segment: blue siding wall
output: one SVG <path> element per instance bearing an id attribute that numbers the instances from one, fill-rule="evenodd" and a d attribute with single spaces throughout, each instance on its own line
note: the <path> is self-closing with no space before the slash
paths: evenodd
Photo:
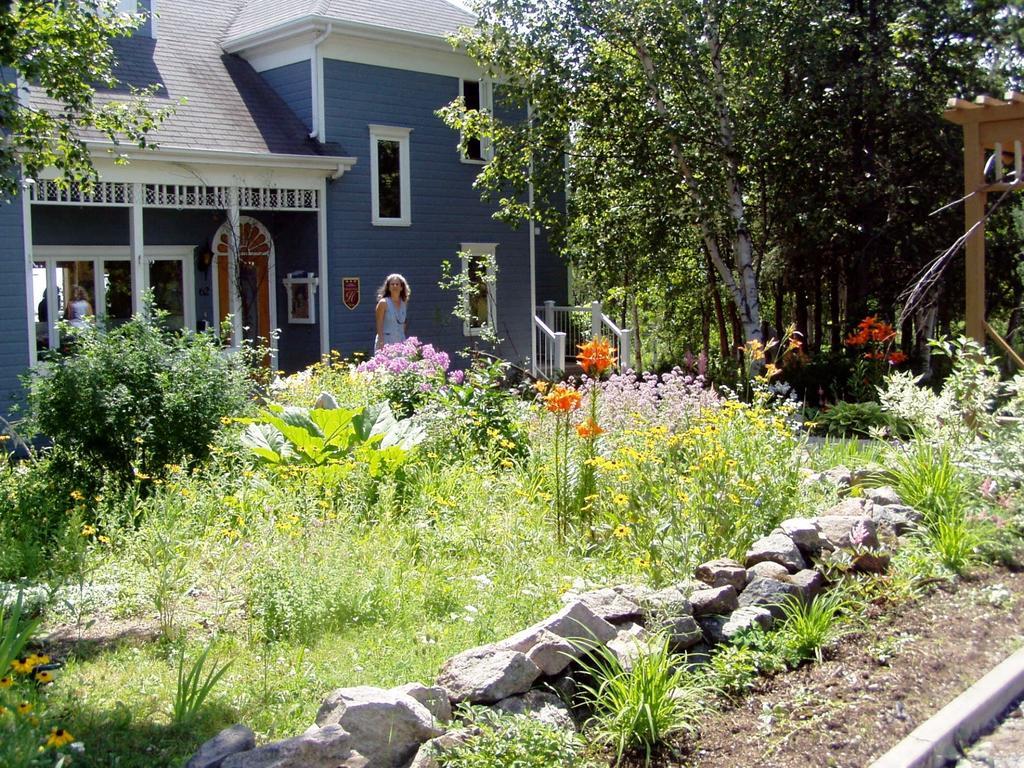
<path id="1" fill-rule="evenodd" d="M 438 289 L 442 260 L 450 260 L 458 268 L 457 253 L 462 242 L 498 242 L 497 316 L 499 337 L 505 340 L 499 351 L 510 360 L 521 361 L 529 356 L 531 325 L 528 227 L 513 230 L 492 218 L 493 208 L 482 204 L 472 184 L 480 166 L 459 161 L 456 136 L 434 113 L 459 95 L 459 81 L 455 78 L 328 60 L 325 64 L 325 118 L 328 143 L 340 145 L 341 153 L 359 158 L 356 166 L 328 188 L 328 239 L 330 259 L 331 346 L 345 354 L 371 350 L 375 329 L 374 292 L 388 272 L 399 271 L 409 280 L 413 293 L 409 309 L 409 333 L 452 352 L 464 348 L 472 339 L 463 335 L 461 321 L 452 316 L 456 295 Z M 370 123 L 411 129 L 411 227 L 376 227 L 371 224 Z M 342 277 L 360 277 L 363 301 L 355 311 L 345 308 L 341 300 Z M 538 264 L 549 259 L 543 239 L 538 237 Z M 538 301 L 547 291 L 538 286 Z"/>
<path id="2" fill-rule="evenodd" d="M 262 72 L 261 76 L 278 94 L 306 126 L 312 132 L 312 119 L 311 71 L 309 59 Z"/>
<path id="3" fill-rule="evenodd" d="M 21 399 L 21 389 L 17 376 L 26 370 L 29 363 L 29 352 L 24 241 L 23 234 L 23 211 L 21 198 L 17 197 L 11 202 L 0 202 L 0 416 L 7 416 L 12 406 Z"/>

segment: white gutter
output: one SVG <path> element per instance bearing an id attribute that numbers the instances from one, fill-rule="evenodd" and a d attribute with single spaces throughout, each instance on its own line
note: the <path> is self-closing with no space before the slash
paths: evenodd
<path id="1" fill-rule="evenodd" d="M 323 83 L 323 60 L 320 50 L 320 45 L 329 38 L 333 30 L 333 22 L 328 22 L 325 30 L 314 39 L 310 61 L 311 67 L 312 130 L 309 136 L 323 143 L 326 139 L 325 118 L 325 101 Z"/>
<path id="2" fill-rule="evenodd" d="M 116 145 L 110 142 L 87 142 L 88 149 L 95 154 L 105 153 L 129 160 L 144 160 L 160 162 L 181 162 L 185 163 L 269 167 L 303 171 L 322 171 L 334 178 L 338 178 L 355 165 L 358 158 L 347 156 L 328 156 L 246 152 L 200 149 L 162 145 L 152 149 L 144 149 L 134 146 Z"/>

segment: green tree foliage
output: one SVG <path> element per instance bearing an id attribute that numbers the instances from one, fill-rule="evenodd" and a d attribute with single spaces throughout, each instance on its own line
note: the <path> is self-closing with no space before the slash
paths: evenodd
<path id="1" fill-rule="evenodd" d="M 945 0 L 670 0 L 480 0 L 478 27 L 462 39 L 471 55 L 498 80 L 506 103 L 523 107 L 488 116 L 453 104 L 442 114 L 464 137 L 490 135 L 499 152 L 478 177 L 477 186 L 501 203 L 501 217 L 515 221 L 531 217 L 553 230 L 554 240 L 578 266 L 578 274 L 606 296 L 653 314 L 674 339 L 692 328 L 696 308 L 707 327 L 719 286 L 735 308 L 717 312 L 718 335 L 759 338 L 766 318 L 779 330 L 795 321 L 817 348 L 829 323 L 834 348 L 849 325 L 880 304 L 891 307 L 917 270 L 956 238 L 963 226 L 956 208 L 937 218 L 927 214 L 961 195 L 959 129 L 942 121 L 941 112 L 948 96 L 1000 91 L 1013 83 L 1014 65 L 1020 61 L 1022 17 L 1016 6 L 1003 0 L 956 3 Z M 768 296 L 775 317 L 762 310 Z"/>
<path id="2" fill-rule="evenodd" d="M 18 192 L 21 166 L 27 178 L 35 178 L 45 167 L 59 168 L 65 181 L 89 184 L 96 178 L 86 140 L 105 139 L 116 143 L 123 140 L 145 147 L 148 134 L 169 112 L 149 110 L 147 100 L 155 90 L 128 90 L 112 100 L 98 100 L 98 89 L 115 89 L 113 39 L 130 35 L 143 21 L 143 15 L 116 13 L 116 0 L 0 0 L 0 122 L 6 139 L 0 143 L 0 198 L 10 198 Z M 28 85 L 41 97 L 28 102 Z"/>

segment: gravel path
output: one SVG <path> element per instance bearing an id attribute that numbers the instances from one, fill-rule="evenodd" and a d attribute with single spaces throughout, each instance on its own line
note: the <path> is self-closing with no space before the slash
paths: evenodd
<path id="1" fill-rule="evenodd" d="M 955 764 L 955 768 L 1024 768 L 1024 701 L 1018 701 L 1007 713 L 991 733 L 982 737 L 966 750 L 964 756 Z"/>

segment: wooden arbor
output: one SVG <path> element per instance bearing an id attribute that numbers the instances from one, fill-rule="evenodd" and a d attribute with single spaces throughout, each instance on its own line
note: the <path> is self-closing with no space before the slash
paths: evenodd
<path id="1" fill-rule="evenodd" d="M 1004 339 L 1000 337 L 986 321 L 985 306 L 985 215 L 988 195 L 993 192 L 1024 191 L 1024 176 L 1022 170 L 1024 151 L 1024 93 L 1010 92 L 1002 99 L 979 95 L 973 102 L 955 98 L 948 100 L 944 118 L 962 126 L 964 133 L 964 173 L 966 244 L 966 317 L 967 335 L 983 345 L 987 334 L 1023 369 L 1024 363 Z"/>

